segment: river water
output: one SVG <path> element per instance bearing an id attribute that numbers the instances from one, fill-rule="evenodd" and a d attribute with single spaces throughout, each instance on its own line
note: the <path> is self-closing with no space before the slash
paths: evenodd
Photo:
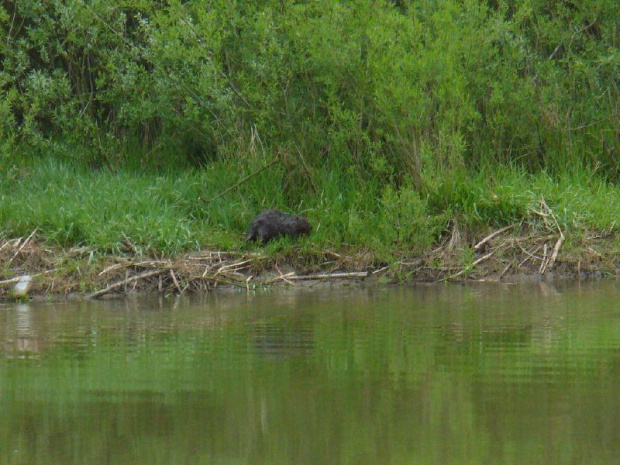
<path id="1" fill-rule="evenodd" d="M 279 290 L 256 294 L 216 293 L 203 296 L 56 303 L 5 304 L 0 307 L 0 464 L 429 464 L 510 464 L 617 463 L 620 452 L 620 308 L 617 297 L 620 282 L 599 283 L 492 285 L 452 285 L 359 289 Z"/>

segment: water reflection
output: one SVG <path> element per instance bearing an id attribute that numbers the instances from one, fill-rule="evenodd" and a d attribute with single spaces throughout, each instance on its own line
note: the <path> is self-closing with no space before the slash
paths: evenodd
<path id="1" fill-rule="evenodd" d="M 617 282 L 581 285 L 539 283 L 531 285 L 433 286 L 255 294 L 228 292 L 193 298 L 128 299 L 124 301 L 13 305 L 0 307 L 0 456 L 8 463 L 451 463 L 613 463 L 620 450 L 616 440 L 620 419 L 617 396 L 620 367 L 620 310 L 616 306 Z"/>
<path id="2" fill-rule="evenodd" d="M 310 356 L 314 346 L 314 327 L 312 321 L 295 321 L 292 325 L 286 321 L 258 321 L 252 325 L 252 329 L 254 340 L 254 345 L 257 353 L 266 359 L 275 361 L 282 360 L 295 356 Z"/>

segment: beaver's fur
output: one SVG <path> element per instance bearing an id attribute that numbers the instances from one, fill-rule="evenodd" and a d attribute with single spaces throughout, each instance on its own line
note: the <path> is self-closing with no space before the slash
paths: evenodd
<path id="1" fill-rule="evenodd" d="M 264 244 L 275 238 L 287 235 L 294 239 L 299 235 L 307 234 L 311 231 L 312 227 L 306 218 L 299 216 L 294 216 L 275 210 L 265 210 L 259 214 L 252 220 L 247 237 L 247 241 L 255 241 L 260 240 Z"/>

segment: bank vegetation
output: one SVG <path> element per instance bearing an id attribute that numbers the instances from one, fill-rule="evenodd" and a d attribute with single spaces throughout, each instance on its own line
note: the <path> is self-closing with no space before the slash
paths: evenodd
<path id="1" fill-rule="evenodd" d="M 2 293 L 23 273 L 54 275 L 56 280 L 34 279 L 47 290 L 94 292 L 115 285 L 114 290 L 138 283 L 175 291 L 210 288 L 225 280 L 246 288 L 259 275 L 264 281 L 295 282 L 294 276 L 353 272 L 387 280 L 416 279 L 435 280 L 507 275 L 524 270 L 545 275 L 554 270 L 616 272 L 618 250 L 620 122 L 620 6 L 615 0 L 553 1 L 541 0 L 435 1 L 219 1 L 91 1 L 29 0 L 0 3 L 0 243 Z M 263 248 L 246 244 L 243 236 L 252 217 L 266 207 L 305 214 L 315 227 L 312 235 L 297 242 L 282 240 Z"/>

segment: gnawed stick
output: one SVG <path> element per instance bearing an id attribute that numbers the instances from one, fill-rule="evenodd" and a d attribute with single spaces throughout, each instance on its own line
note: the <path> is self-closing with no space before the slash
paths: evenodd
<path id="1" fill-rule="evenodd" d="M 113 270 L 126 266 L 119 263 L 116 263 L 108 267 L 99 273 L 98 276 L 101 276 L 106 273 Z"/>
<path id="2" fill-rule="evenodd" d="M 477 265 L 491 257 L 494 253 L 493 251 L 481 257 L 474 261 L 471 265 L 466 267 L 457 273 L 455 274 L 439 280 L 439 282 L 445 281 L 456 278 L 457 277 L 463 274 L 468 271 L 472 271 Z"/>
<path id="3" fill-rule="evenodd" d="M 9 266 L 17 256 L 28 243 L 33 236 L 36 232 L 38 228 L 35 228 L 32 232 L 27 238 L 21 245 L 19 248 L 8 262 Z"/>
<path id="4" fill-rule="evenodd" d="M 290 276 L 286 275 L 286 279 L 291 281 L 302 280 L 317 280 L 340 279 L 344 279 L 365 278 L 369 276 L 368 272 L 344 272 L 340 273 L 333 273 L 312 275 Z"/>
<path id="5" fill-rule="evenodd" d="M 474 246 L 475 251 L 481 247 L 481 246 L 493 238 L 510 229 L 516 226 L 514 225 L 509 225 L 494 232 L 484 238 Z"/>
<path id="6" fill-rule="evenodd" d="M 555 245 L 551 256 L 546 266 L 545 271 L 552 268 L 556 260 L 561 246 L 564 240 L 564 236 L 562 233 L 558 239 Z"/>
<path id="7" fill-rule="evenodd" d="M 546 267 L 546 266 L 548 259 L 547 257 L 548 247 L 546 242 L 543 247 L 543 253 L 544 253 L 541 265 L 540 264 L 539 272 L 540 274 L 544 274 Z"/>
<path id="8" fill-rule="evenodd" d="M 289 272 L 291 273 L 283 274 L 281 273 L 280 275 L 272 278 L 265 281 L 264 282 L 265 285 L 271 284 L 277 281 L 282 280 L 286 281 L 293 276 L 294 276 L 294 272 Z"/>
<path id="9" fill-rule="evenodd" d="M 215 274 L 216 275 L 230 271 L 236 271 L 241 268 L 242 269 L 247 267 L 246 265 L 252 262 L 253 260 L 249 259 L 251 260 L 244 260 L 221 266 Z"/>
<path id="10" fill-rule="evenodd" d="M 178 282 L 175 274 L 173 270 L 171 268 L 170 270 L 170 274 L 172 278 L 173 282 L 179 293 L 180 295 L 182 292 L 181 288 Z"/>
<path id="11" fill-rule="evenodd" d="M 497 281 L 500 281 L 502 278 L 510 268 L 512 265 L 510 262 L 502 271 L 498 277 L 497 276 Z"/>
<path id="12" fill-rule="evenodd" d="M 136 275 L 124 280 L 111 285 L 101 290 L 94 292 L 86 297 L 90 299 L 98 297 L 107 293 L 117 288 L 137 280 L 144 279 L 164 273 L 169 270 L 166 268 L 147 272 Z"/>

